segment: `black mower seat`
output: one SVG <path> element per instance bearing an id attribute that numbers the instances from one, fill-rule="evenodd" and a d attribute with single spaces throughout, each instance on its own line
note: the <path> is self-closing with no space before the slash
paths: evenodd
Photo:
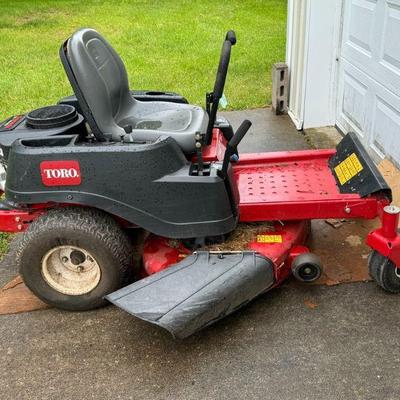
<path id="1" fill-rule="evenodd" d="M 80 104 L 83 113 L 86 118 L 93 133 L 98 139 L 118 141 L 122 138 L 126 141 L 145 141 L 154 140 L 163 135 L 173 137 L 184 152 L 195 152 L 195 133 L 206 133 L 208 121 L 208 115 L 201 107 L 192 105 L 166 102 L 142 102 L 134 99 L 129 89 L 127 73 L 121 58 L 105 39 L 96 31 L 92 29 L 82 29 L 73 34 L 62 47 L 60 51 L 61 58 L 71 84 Z"/>

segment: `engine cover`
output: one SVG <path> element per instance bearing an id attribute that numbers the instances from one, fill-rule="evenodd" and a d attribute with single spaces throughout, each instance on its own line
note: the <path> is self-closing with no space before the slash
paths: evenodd
<path id="1" fill-rule="evenodd" d="M 48 106 L 37 109 L 25 114 L 13 116 L 0 123 L 0 145 L 5 159 L 7 159 L 10 147 L 15 140 L 20 139 L 30 139 L 39 138 L 63 134 L 81 134 L 85 133 L 85 126 L 83 116 L 79 114 L 73 106 L 64 104 L 62 105 L 56 105 Z"/>

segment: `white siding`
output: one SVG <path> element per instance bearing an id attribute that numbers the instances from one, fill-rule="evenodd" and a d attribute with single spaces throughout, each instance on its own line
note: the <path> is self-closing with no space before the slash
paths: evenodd
<path id="1" fill-rule="evenodd" d="M 298 129 L 322 126 L 333 125 L 335 121 L 336 91 L 335 78 L 336 80 L 339 42 L 341 8 L 342 0 L 288 0 L 288 21 L 287 62 L 289 67 L 290 79 L 290 86 L 289 113 Z"/>

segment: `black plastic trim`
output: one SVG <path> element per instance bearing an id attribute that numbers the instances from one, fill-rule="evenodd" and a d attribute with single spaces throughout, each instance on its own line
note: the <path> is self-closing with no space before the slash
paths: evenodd
<path id="1" fill-rule="evenodd" d="M 365 197 L 371 194 L 381 193 L 391 201 L 392 197 L 391 189 L 387 183 L 371 158 L 363 146 L 358 137 L 354 132 L 348 132 L 336 147 L 337 152 L 329 159 L 329 166 L 335 178 L 338 187 L 341 193 L 358 193 L 361 197 Z M 355 154 L 362 166 L 362 170 L 343 183 L 341 183 L 335 171 L 335 168 L 352 154 Z"/>

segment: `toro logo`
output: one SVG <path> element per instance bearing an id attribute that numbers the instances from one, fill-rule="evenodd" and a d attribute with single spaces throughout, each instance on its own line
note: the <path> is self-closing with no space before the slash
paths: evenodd
<path id="1" fill-rule="evenodd" d="M 44 161 L 40 163 L 40 170 L 42 182 L 45 186 L 75 186 L 81 184 L 81 176 L 79 162 L 74 160 L 59 160 L 57 161 Z"/>

